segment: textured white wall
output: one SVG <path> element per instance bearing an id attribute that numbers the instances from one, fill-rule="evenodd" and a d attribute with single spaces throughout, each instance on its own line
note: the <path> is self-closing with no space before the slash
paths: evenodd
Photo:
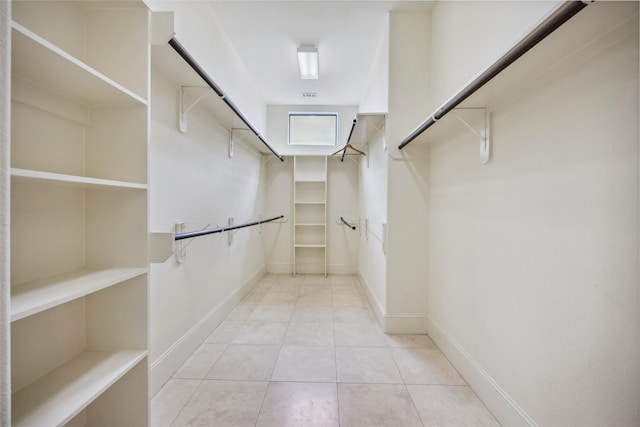
<path id="1" fill-rule="evenodd" d="M 429 171 L 428 274 L 430 333 L 504 424 L 571 425 L 591 426 L 640 424 L 639 366 L 638 211 L 639 196 L 638 75 L 638 32 L 569 70 L 545 86 L 529 92 L 503 110 L 495 111 L 492 120 L 492 160 L 480 166 L 475 138 L 464 136 L 434 145 L 423 168 Z M 509 22 L 534 23 L 546 12 L 546 4 L 474 3 L 441 2 L 433 10 L 432 88 L 456 88 L 467 78 L 461 70 L 476 69 L 496 52 L 482 37 L 468 37 L 490 27 L 493 40 L 503 40 L 503 46 L 516 35 Z M 638 4 L 605 2 L 588 7 L 626 7 L 637 22 Z M 491 397 L 498 388 L 503 398 Z"/>
<path id="2" fill-rule="evenodd" d="M 0 5 L 0 160 L 0 317 L 0 426 L 9 426 L 11 422 L 11 385 L 10 346 L 10 239 L 9 215 L 10 197 L 10 112 L 11 46 L 11 3 L 3 1 Z"/>
<path id="3" fill-rule="evenodd" d="M 151 134 L 149 163 L 150 179 L 150 229 L 155 232 L 172 232 L 175 222 L 184 222 L 190 231 L 227 224 L 227 217 L 234 217 L 236 225 L 262 215 L 261 154 L 241 143 L 236 143 L 233 158 L 228 158 L 228 132 L 219 126 L 204 109 L 195 108 L 190 112 L 188 133 L 180 133 L 177 128 L 177 101 L 178 85 L 170 81 L 154 68 L 152 73 Z M 152 389 L 156 387 L 179 366 L 211 331 L 231 307 L 224 305 L 227 300 L 241 297 L 249 285 L 264 274 L 265 259 L 258 226 L 235 231 L 230 247 L 227 241 L 228 233 L 216 234 L 195 239 L 189 244 L 184 262 L 179 264 L 172 258 L 161 264 L 152 264 L 150 278 L 150 356 L 152 367 Z"/>

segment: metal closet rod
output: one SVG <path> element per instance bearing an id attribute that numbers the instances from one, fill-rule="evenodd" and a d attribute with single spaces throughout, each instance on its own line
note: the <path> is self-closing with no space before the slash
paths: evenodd
<path id="1" fill-rule="evenodd" d="M 208 229 L 197 231 L 176 234 L 174 238 L 175 241 L 197 237 L 217 233 L 253 226 L 273 221 L 284 218 L 284 214 L 279 216 L 264 220 L 251 222 L 243 224 L 221 227 L 213 229 Z"/>
<path id="2" fill-rule="evenodd" d="M 444 104 L 405 138 L 397 148 L 402 149 L 408 144 L 474 93 L 501 72 L 571 18 L 585 7 L 593 1 L 567 1 L 555 11 L 546 19 L 505 54 L 463 89 Z"/>
<path id="3" fill-rule="evenodd" d="M 342 217 L 340 217 L 341 221 L 346 225 L 350 227 L 352 230 L 356 230 L 356 226 L 353 225 L 348 222 Z M 354 121 L 355 123 L 355 120 Z"/>
<path id="4" fill-rule="evenodd" d="M 357 118 L 354 118 L 352 124 L 345 148 L 341 156 L 341 162 L 345 161 L 344 160 L 344 158 L 347 148 L 347 146 L 349 143 L 357 123 Z"/>
<path id="5" fill-rule="evenodd" d="M 175 38 L 172 38 L 169 42 L 169 44 L 189 65 L 205 82 L 229 107 L 273 154 L 282 161 L 284 161 L 284 159 L 260 134 L 243 114 L 239 110 L 235 105 L 224 93 L 221 88 L 217 85 L 197 62 Z"/>

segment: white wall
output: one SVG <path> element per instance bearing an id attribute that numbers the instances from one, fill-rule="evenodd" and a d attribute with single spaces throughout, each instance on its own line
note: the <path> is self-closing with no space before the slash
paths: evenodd
<path id="1" fill-rule="evenodd" d="M 464 136 L 435 144 L 422 167 L 428 171 L 429 195 L 428 299 L 429 333 L 504 425 L 636 425 L 640 424 L 638 277 L 639 162 L 638 107 L 638 31 L 504 108 L 492 113 L 492 160 L 480 166 L 475 138 Z M 547 5 L 491 3 L 462 4 L 443 1 L 433 9 L 432 88 L 452 88 L 468 77 L 458 70 L 474 69 L 496 52 L 482 36 L 469 37 L 469 30 L 479 34 L 491 27 L 491 38 L 509 40 L 516 36 L 510 22 L 527 23 L 539 19 Z M 626 7 L 637 22 L 638 4 L 601 2 L 588 7 Z"/>
<path id="2" fill-rule="evenodd" d="M 426 12 L 392 12 L 390 19 L 389 110 L 386 127 L 389 147 L 388 184 L 388 219 L 386 315 L 384 328 L 387 332 L 408 333 L 424 333 L 426 329 L 427 292 L 425 280 L 427 273 L 425 258 L 427 250 L 427 236 L 425 224 L 428 216 L 428 189 L 426 171 L 421 167 L 428 153 L 426 148 L 418 145 L 409 147 L 402 152 L 398 152 L 397 145 L 427 114 L 430 31 L 430 15 Z"/>
<path id="3" fill-rule="evenodd" d="M 237 52 L 224 33 L 212 8 L 208 2 L 193 1 L 144 0 L 152 11 L 173 11 L 175 19 L 175 36 L 197 61 L 214 81 L 236 105 L 262 135 L 266 132 L 266 105 L 259 92 L 254 86 L 244 65 Z"/>
<path id="4" fill-rule="evenodd" d="M 293 157 L 286 157 L 284 162 L 279 161 L 273 156 L 265 166 L 265 212 L 275 215 L 284 214 L 287 222 L 276 226 L 268 226 L 263 233 L 263 242 L 268 272 L 277 273 L 292 273 L 293 241 Z"/>
<path id="5" fill-rule="evenodd" d="M 388 111 L 388 93 L 389 71 L 389 22 L 387 18 L 385 24 L 375 57 L 359 105 L 359 113 L 382 113 Z"/>
<path id="6" fill-rule="evenodd" d="M 357 112 L 357 106 L 316 106 L 284 105 L 269 105 L 267 109 L 267 126 L 266 137 L 275 150 L 282 155 L 329 155 L 345 145 L 350 131 L 352 122 Z M 338 138 L 336 147 L 310 146 L 290 146 L 288 143 L 288 114 L 291 112 L 329 112 L 338 113 Z"/>
<path id="7" fill-rule="evenodd" d="M 384 237 L 383 224 L 387 224 L 387 181 L 388 157 L 383 145 L 383 139 L 382 135 L 377 135 L 369 144 L 367 155 L 368 159 L 362 159 L 359 170 L 359 215 L 362 222 L 359 229 L 358 274 L 361 281 L 367 291 L 371 304 L 375 311 L 380 323 L 383 324 L 386 311 L 386 256 L 382 241 Z M 367 234 L 364 222 L 368 218 L 369 234 Z"/>
<path id="8" fill-rule="evenodd" d="M 0 2 L 0 95 L 0 155 L 0 295 L 0 426 L 9 426 L 11 422 L 11 390 L 10 335 L 10 239 L 9 213 L 10 199 L 10 131 L 11 57 L 10 53 L 11 49 L 11 2 Z"/>
<path id="9" fill-rule="evenodd" d="M 234 217 L 236 223 L 246 222 L 262 213 L 261 154 L 242 144 L 236 144 L 233 158 L 228 158 L 228 132 L 217 124 L 204 109 L 195 108 L 190 112 L 188 133 L 182 134 L 177 129 L 178 85 L 170 81 L 155 67 L 152 72 L 150 167 L 150 229 L 155 232 L 171 232 L 176 222 L 185 222 L 189 231 L 211 226 L 226 225 L 228 217 Z M 150 330 L 151 389 L 155 392 L 219 323 L 238 301 L 264 274 L 265 260 L 258 226 L 234 232 L 232 245 L 228 245 L 226 233 L 197 238 L 189 243 L 185 260 L 179 265 L 173 257 L 161 264 L 152 264 L 150 276 Z"/>

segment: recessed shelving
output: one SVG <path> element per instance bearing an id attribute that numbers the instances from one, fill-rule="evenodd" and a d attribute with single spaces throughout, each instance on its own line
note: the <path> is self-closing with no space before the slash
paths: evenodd
<path id="1" fill-rule="evenodd" d="M 148 269 L 142 268 L 113 268 L 102 270 L 80 270 L 22 284 L 12 286 L 11 303 L 11 322 L 16 321 L 39 312 L 114 285 L 146 273 Z"/>
<path id="2" fill-rule="evenodd" d="M 141 104 L 146 105 L 146 101 L 126 88 L 117 83 L 85 64 L 19 24 L 13 21 L 12 26 L 12 72 L 37 84 L 48 88 L 53 91 L 76 99 L 88 105 L 93 106 Z M 39 65 L 43 63 L 47 63 L 46 68 Z"/>
<path id="3" fill-rule="evenodd" d="M 86 351 L 52 371 L 35 382 L 13 394 L 12 425 L 16 427 L 29 426 L 62 425 L 69 421 L 89 405 L 101 394 L 146 357 L 147 351 L 127 350 L 108 352 Z"/>

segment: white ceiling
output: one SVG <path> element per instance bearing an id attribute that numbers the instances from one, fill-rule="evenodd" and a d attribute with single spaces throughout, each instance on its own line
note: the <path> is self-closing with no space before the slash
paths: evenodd
<path id="1" fill-rule="evenodd" d="M 285 1 L 213 0 L 210 4 L 229 39 L 238 52 L 257 88 L 267 103 L 271 105 L 358 105 L 384 30 L 389 11 L 401 9 L 429 9 L 433 3 L 426 1 L 348 1 L 326 0 L 322 1 L 292 0 Z M 316 80 L 301 80 L 298 71 L 296 49 L 300 44 L 314 44 L 319 50 L 320 79 Z M 315 98 L 302 98 L 302 92 L 314 92 L 319 95 Z"/>

